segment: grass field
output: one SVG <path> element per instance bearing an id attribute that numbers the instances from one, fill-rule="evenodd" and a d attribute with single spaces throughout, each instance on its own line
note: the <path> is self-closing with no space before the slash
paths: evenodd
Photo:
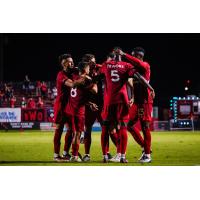
<path id="1" fill-rule="evenodd" d="M 36 166 L 34 165 L 43 166 L 60 166 L 68 166 L 72 165 L 77 166 L 83 165 L 84 166 L 118 166 L 122 165 L 139 166 L 143 165 L 154 166 L 187 166 L 200 165 L 200 132 L 152 132 L 152 146 L 153 152 L 152 156 L 153 160 L 151 164 L 141 164 L 136 161 L 141 156 L 141 151 L 140 147 L 136 144 L 132 137 L 129 134 L 129 142 L 127 152 L 127 158 L 129 162 L 128 164 L 112 163 L 108 163 L 106 164 L 102 163 L 102 156 L 100 142 L 100 133 L 93 133 L 92 138 L 91 157 L 92 161 L 85 163 L 56 163 L 52 160 L 53 156 L 53 132 L 30 131 L 18 132 L 16 131 L 6 132 L 0 131 L 0 166 L 18 166 L 16 165 L 24 166 Z M 110 151 L 114 156 L 115 152 L 115 148 L 110 141 Z M 80 152 L 83 153 L 83 145 L 81 145 Z M 63 136 L 61 150 L 63 150 L 63 144 L 64 138 Z"/>

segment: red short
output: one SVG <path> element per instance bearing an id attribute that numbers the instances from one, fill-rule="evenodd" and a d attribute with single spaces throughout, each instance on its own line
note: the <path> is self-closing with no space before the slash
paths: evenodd
<path id="1" fill-rule="evenodd" d="M 68 114 L 67 115 L 67 122 L 70 129 L 74 132 L 83 132 L 85 129 L 85 117 L 83 116 L 76 116 Z"/>
<path id="2" fill-rule="evenodd" d="M 66 121 L 66 115 L 64 111 L 65 111 L 65 107 L 61 105 L 61 102 L 57 102 L 59 101 L 55 102 L 54 107 L 54 123 L 59 124 L 63 123 L 63 125 Z"/>
<path id="3" fill-rule="evenodd" d="M 146 103 L 144 104 L 133 104 L 129 110 L 129 115 L 130 121 L 136 121 L 140 119 L 140 120 L 145 121 L 151 121 L 152 117 L 151 117 L 153 106 L 153 104 L 151 103 Z"/>
<path id="4" fill-rule="evenodd" d="M 85 106 L 85 123 L 86 127 L 91 127 L 97 119 L 100 124 L 102 123 L 102 118 L 101 114 L 102 110 L 100 107 L 99 110 L 95 112 L 90 109 L 89 106 Z"/>
<path id="5" fill-rule="evenodd" d="M 119 103 L 118 104 L 114 104 L 106 106 L 103 108 L 102 115 L 103 121 L 118 122 L 128 122 L 129 118 L 129 108 L 127 104 Z"/>

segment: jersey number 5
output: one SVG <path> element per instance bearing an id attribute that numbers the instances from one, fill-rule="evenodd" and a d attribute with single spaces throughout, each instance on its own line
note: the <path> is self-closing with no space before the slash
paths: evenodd
<path id="1" fill-rule="evenodd" d="M 111 70 L 111 75 L 112 79 L 111 77 L 112 82 L 118 82 L 120 79 L 119 75 L 117 70 Z"/>
<path id="2" fill-rule="evenodd" d="M 72 88 L 70 94 L 71 92 L 71 97 L 76 97 L 77 95 L 77 88 Z"/>

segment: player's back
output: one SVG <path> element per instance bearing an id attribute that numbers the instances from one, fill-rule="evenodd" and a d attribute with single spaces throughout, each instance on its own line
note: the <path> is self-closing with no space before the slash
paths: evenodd
<path id="1" fill-rule="evenodd" d="M 128 78 L 129 77 L 133 75 L 135 71 L 132 65 L 126 62 L 120 61 L 115 61 L 111 60 L 104 63 L 101 70 L 101 73 L 103 73 L 105 77 L 105 81 L 104 98 L 105 103 L 110 104 L 123 103 L 127 104 L 128 102 L 127 88 L 126 85 Z"/>

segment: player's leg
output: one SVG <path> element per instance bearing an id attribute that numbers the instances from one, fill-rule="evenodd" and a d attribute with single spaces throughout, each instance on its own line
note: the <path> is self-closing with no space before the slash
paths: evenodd
<path id="1" fill-rule="evenodd" d="M 75 116 L 74 119 L 75 129 L 73 138 L 72 143 L 72 156 L 70 160 L 70 161 L 75 162 L 81 162 L 81 160 L 79 158 L 79 154 L 80 138 L 81 133 L 84 129 L 84 123 L 85 125 L 84 117 L 82 116 Z"/>
<path id="2" fill-rule="evenodd" d="M 107 153 L 108 149 L 109 135 L 109 122 L 107 121 L 103 121 L 102 124 L 102 129 L 101 140 L 101 144 L 103 156 L 103 162 L 106 162 L 104 163 L 108 162 L 108 157 Z"/>
<path id="3" fill-rule="evenodd" d="M 112 128 L 114 129 L 110 130 L 110 135 L 109 133 L 111 140 L 116 147 L 117 147 L 118 138 L 118 134 L 117 133 L 116 128 Z"/>
<path id="4" fill-rule="evenodd" d="M 64 150 L 62 155 L 63 159 L 66 159 L 64 160 L 69 161 L 71 156 L 69 152 L 71 146 L 73 135 L 73 133 L 72 128 L 73 130 L 72 124 L 73 116 L 71 116 L 67 114 L 65 116 L 65 122 L 67 123 L 65 123 L 67 130 L 66 135 L 65 133 L 65 137 Z"/>
<path id="5" fill-rule="evenodd" d="M 119 137 L 120 143 L 121 157 L 120 162 L 123 163 L 127 163 L 128 161 L 126 159 L 126 152 L 128 141 L 127 125 L 129 118 L 129 109 L 128 105 L 124 104 L 118 104 L 116 108 L 117 110 L 117 121 L 119 121 L 119 126 L 120 124 L 119 131 Z"/>
<path id="6" fill-rule="evenodd" d="M 61 138 L 63 130 L 64 124 L 65 123 L 59 123 L 61 124 L 56 124 L 56 127 L 54 135 L 54 141 L 53 139 L 54 145 L 54 160 L 60 162 L 58 161 L 62 161 L 62 158 L 60 156 L 60 152 Z"/>
<path id="7" fill-rule="evenodd" d="M 143 107 L 144 113 L 143 111 L 143 116 L 141 118 L 141 124 L 142 130 L 144 137 L 144 153 L 140 160 L 140 162 L 146 163 L 151 162 L 151 133 L 150 128 L 151 116 L 152 108 L 152 104 L 144 104 Z"/>
<path id="8" fill-rule="evenodd" d="M 102 127 L 102 124 L 103 120 L 101 115 L 102 111 L 102 106 L 100 106 L 98 111 L 96 113 L 96 118 L 101 125 Z M 112 156 L 109 151 L 109 141 L 108 139 L 107 151 L 107 155 L 109 160 L 112 159 Z"/>
<path id="9" fill-rule="evenodd" d="M 78 131 L 74 133 L 72 145 L 72 156 L 70 160 L 71 161 L 76 162 L 80 161 L 77 159 L 79 159 L 78 154 L 80 143 L 80 136 L 81 132 Z"/>
<path id="10" fill-rule="evenodd" d="M 96 114 L 96 112 L 93 112 L 90 108 L 86 107 L 85 118 L 85 125 L 84 142 L 85 154 L 83 158 L 83 161 L 90 161 L 90 151 L 92 139 L 91 135 L 92 129 L 92 127 L 97 117 Z"/>
<path id="11" fill-rule="evenodd" d="M 128 161 L 126 159 L 126 152 L 128 141 L 127 126 L 125 122 L 121 122 L 120 125 L 119 135 L 120 137 L 120 143 L 121 157 L 120 162 L 123 163 L 127 163 Z"/>
<path id="12" fill-rule="evenodd" d="M 120 127 L 116 127 L 115 131 L 114 135 L 115 133 L 116 140 L 116 144 L 117 152 L 115 156 L 114 155 L 112 159 L 109 160 L 112 162 L 120 162 L 121 157 L 121 153 L 120 138 L 120 134 L 119 136 L 120 132 L 119 134 Z M 110 134 L 112 134 L 111 132 Z"/>
<path id="13" fill-rule="evenodd" d="M 138 106 L 135 104 L 133 104 L 130 109 L 129 112 L 129 118 L 128 127 L 127 125 L 128 130 L 131 134 L 136 142 L 143 148 L 144 146 L 144 140 L 140 133 L 139 129 L 134 125 L 137 123 L 138 119 Z"/>
<path id="14" fill-rule="evenodd" d="M 71 154 L 70 156 L 69 150 L 70 152 L 70 148 L 72 143 L 73 133 L 72 129 L 68 126 L 68 128 L 65 136 L 65 140 L 64 149 L 62 157 L 67 160 L 70 160 Z"/>

